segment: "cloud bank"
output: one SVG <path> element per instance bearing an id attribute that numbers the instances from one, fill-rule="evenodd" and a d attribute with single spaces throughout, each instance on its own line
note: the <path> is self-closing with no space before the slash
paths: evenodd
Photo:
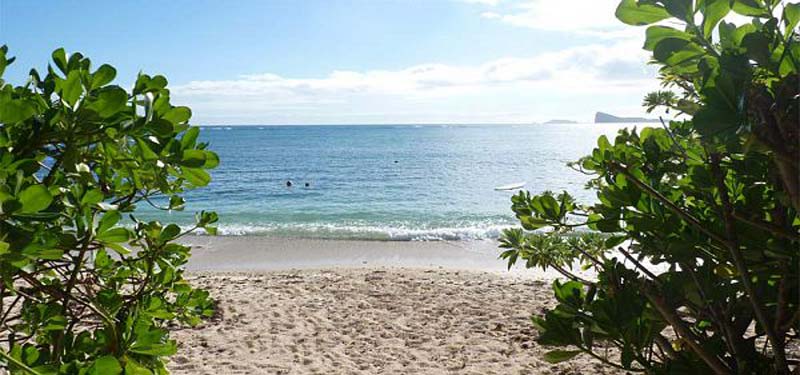
<path id="1" fill-rule="evenodd" d="M 547 109 L 560 109 L 562 114 L 570 98 L 589 100 L 593 98 L 640 95 L 656 87 L 655 72 L 645 65 L 647 54 L 641 50 L 640 41 L 626 40 L 607 45 L 595 44 L 544 53 L 535 56 L 502 58 L 471 66 L 427 63 L 396 70 L 334 71 L 325 76 L 316 78 L 290 77 L 269 73 L 243 75 L 233 80 L 198 80 L 173 88 L 173 97 L 195 108 L 195 119 L 207 123 L 372 123 L 399 122 L 526 122 L 546 119 Z M 575 118 L 582 119 L 603 108 L 583 108 L 572 110 Z M 604 100 L 594 100 L 602 106 Z"/>

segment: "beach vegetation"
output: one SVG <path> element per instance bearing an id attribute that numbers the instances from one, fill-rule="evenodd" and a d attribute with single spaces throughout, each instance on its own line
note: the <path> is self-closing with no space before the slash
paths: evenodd
<path id="1" fill-rule="evenodd" d="M 624 371 L 657 374 L 715 373 L 720 374 L 786 374 L 800 371 L 800 130 L 798 69 L 800 65 L 800 4 L 769 0 L 621 0 L 615 15 L 626 24 L 646 27 L 644 48 L 652 53 L 652 63 L 658 66 L 664 89 L 645 98 L 647 110 L 668 109 L 683 117 L 655 127 L 622 129 L 614 138 L 600 137 L 594 150 L 571 167 L 592 176 L 587 188 L 596 191 L 597 203 L 580 205 L 568 193 L 516 194 L 511 205 L 522 228 L 506 230 L 502 237 L 503 257 L 511 265 L 524 262 L 526 266 L 554 269 L 566 277 L 552 285 L 558 306 L 533 319 L 540 343 L 556 347 L 544 359 L 555 362 L 588 355 Z M 745 20 L 736 24 L 726 21 L 731 14 Z M 587 236 L 575 235 L 587 229 L 595 234 Z"/>
<path id="2" fill-rule="evenodd" d="M 131 91 L 114 84 L 116 68 L 105 64 L 95 67 L 87 56 L 58 49 L 52 53 L 52 62 L 43 73 L 32 69 L 26 82 L 19 87 L 2 80 L 2 74 L 14 60 L 6 46 L 0 47 L 0 370 L 16 374 L 166 374 L 165 359 L 176 352 L 177 344 L 170 338 L 168 327 L 174 324 L 193 325 L 213 313 L 213 303 L 206 291 L 193 288 L 183 277 L 183 268 L 190 255 L 190 247 L 175 241 L 198 227 L 213 233 L 217 215 L 212 212 L 199 212 L 192 228 L 137 219 L 137 206 L 150 205 L 162 210 L 183 210 L 185 191 L 207 185 L 211 179 L 208 171 L 219 164 L 218 156 L 198 140 L 199 128 L 189 125 L 191 109 L 172 105 L 164 76 L 139 74 Z"/>

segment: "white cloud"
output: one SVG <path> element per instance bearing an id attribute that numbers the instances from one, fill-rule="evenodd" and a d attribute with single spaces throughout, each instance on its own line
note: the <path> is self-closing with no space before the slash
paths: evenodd
<path id="1" fill-rule="evenodd" d="M 647 55 L 641 50 L 638 42 L 625 41 L 609 45 L 588 45 L 522 58 L 504 58 L 470 66 L 461 66 L 436 63 L 423 64 L 397 70 L 337 71 L 320 78 L 291 78 L 271 73 L 246 75 L 233 80 L 210 80 L 194 81 L 173 88 L 174 98 L 192 105 L 200 122 L 296 123 L 385 122 L 433 122 L 462 120 L 467 122 L 528 121 L 548 114 L 541 109 L 553 110 L 552 116 L 563 117 L 589 116 L 602 101 L 594 97 L 624 97 L 637 106 L 642 94 L 656 87 L 655 73 L 645 65 Z M 570 114 L 564 103 L 554 101 L 572 100 L 595 101 Z"/>
<path id="2" fill-rule="evenodd" d="M 509 6 L 502 10 L 495 10 L 483 12 L 481 16 L 486 19 L 497 20 L 514 26 L 542 30 L 582 34 L 608 38 L 622 38 L 640 34 L 641 31 L 623 24 L 615 18 L 615 11 L 620 0 L 573 0 L 566 4 L 560 1 L 548 0 L 526 0 Z"/>

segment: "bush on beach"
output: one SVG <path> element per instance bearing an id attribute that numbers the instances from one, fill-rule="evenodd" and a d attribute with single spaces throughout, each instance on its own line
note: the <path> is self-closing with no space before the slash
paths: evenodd
<path id="1" fill-rule="evenodd" d="M 176 225 L 138 221 L 134 215 L 137 205 L 146 204 L 165 210 L 181 210 L 185 204 L 182 195 L 187 189 L 205 186 L 211 179 L 207 171 L 219 163 L 217 155 L 207 149 L 207 144 L 198 142 L 199 129 L 188 124 L 191 114 L 189 108 L 171 105 L 165 77 L 140 74 L 131 93 L 111 83 L 117 71 L 107 64 L 93 70 L 90 60 L 78 53 L 68 55 L 61 48 L 52 53 L 53 63 L 43 75 L 31 69 L 29 81 L 18 88 L 0 79 L 0 279 L 0 368 L 16 374 L 167 374 L 163 359 L 176 352 L 176 342 L 170 339 L 167 326 L 174 323 L 195 324 L 214 312 L 207 292 L 193 288 L 183 278 L 182 267 L 190 255 L 190 248 L 174 241 L 197 227 L 213 233 L 217 215 L 211 212 L 197 213 L 195 227 L 182 229 Z M 0 50 L 0 76 L 13 60 L 4 45 Z"/>
<path id="2" fill-rule="evenodd" d="M 533 319 L 539 331 L 539 343 L 561 347 L 548 353 L 546 359 L 555 363 L 584 353 L 622 370 L 656 374 L 710 373 L 785 373 L 800 371 L 798 340 L 800 334 L 800 127 L 798 69 L 800 65 L 800 4 L 767 0 L 622 0 L 615 15 L 627 25 L 647 25 L 645 49 L 652 52 L 652 63 L 658 65 L 664 90 L 645 97 L 647 110 L 663 107 L 690 119 L 664 124 L 663 128 L 624 129 L 612 140 L 602 136 L 592 153 L 571 166 L 593 177 L 587 188 L 597 190 L 598 204 L 580 205 L 568 193 L 532 195 L 524 191 L 512 198 L 512 208 L 523 228 L 507 230 L 501 240 L 502 256 L 510 265 L 523 260 L 528 267 L 554 268 L 568 279 L 552 285 L 559 306 Z M 606 234 L 606 238 L 567 236 L 580 226 Z M 596 278 L 587 280 L 571 270 L 579 264 L 596 272 Z M 722 20 L 731 12 L 750 20 L 738 26 Z M 615 348 L 614 355 L 606 355 L 608 346 Z M 547 233 L 531 232 L 546 227 Z"/>

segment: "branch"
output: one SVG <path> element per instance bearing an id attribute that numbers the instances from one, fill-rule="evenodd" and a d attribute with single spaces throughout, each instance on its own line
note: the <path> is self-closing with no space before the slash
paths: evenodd
<path id="1" fill-rule="evenodd" d="M 9 363 L 13 363 L 15 366 L 19 367 L 30 374 L 35 375 L 42 375 L 10 355 L 4 351 L 5 350 L 0 349 L 0 357 L 6 359 Z"/>
<path id="2" fill-rule="evenodd" d="M 564 276 L 573 281 L 574 281 L 578 282 L 587 286 L 592 286 L 596 284 L 571 273 L 565 270 L 561 267 L 557 265 L 551 263 L 550 267 L 551 267 Z"/>
<path id="3" fill-rule="evenodd" d="M 715 182 L 720 195 L 723 207 L 723 218 L 728 241 L 724 242 L 730 251 L 739 274 L 740 278 L 758 321 L 762 326 L 766 333 L 769 340 L 772 344 L 776 362 L 775 364 L 779 373 L 788 373 L 789 369 L 786 363 L 784 344 L 783 340 L 779 340 L 774 328 L 770 323 L 762 304 L 756 294 L 757 292 L 752 282 L 752 278 L 739 248 L 738 237 L 732 215 L 733 209 L 723 175 L 720 168 L 720 155 L 716 153 L 711 155 L 711 171 L 715 178 Z"/>
<path id="4" fill-rule="evenodd" d="M 627 169 L 616 163 L 612 162 L 611 167 L 622 174 L 638 187 L 665 205 L 669 209 L 679 216 L 685 221 L 692 225 L 697 229 L 712 239 L 726 246 L 727 241 L 725 238 L 709 230 L 705 225 L 692 215 L 685 211 L 652 187 L 644 183 L 631 174 Z"/>
<path id="5" fill-rule="evenodd" d="M 688 154 L 686 150 L 680 144 L 677 140 L 672 132 L 666 124 L 661 116 L 659 116 L 659 120 L 662 126 L 667 133 L 670 138 L 673 142 L 673 143 L 681 152 L 686 159 L 691 159 Z"/>
<path id="6" fill-rule="evenodd" d="M 771 233 L 772 234 L 794 242 L 800 242 L 800 236 L 795 233 L 788 232 L 783 228 L 774 224 L 757 219 L 749 219 L 741 215 L 734 210 L 731 214 L 733 218 L 739 221 Z"/>
<path id="7" fill-rule="evenodd" d="M 629 253 L 621 247 L 618 247 L 618 251 L 620 251 L 627 259 L 633 263 L 636 268 L 640 270 L 651 279 L 660 286 L 660 281 L 657 276 L 650 271 L 646 268 L 636 259 Z"/>
<path id="8" fill-rule="evenodd" d="M 667 304 L 663 297 L 655 295 L 646 284 L 643 286 L 643 292 L 648 299 L 662 316 L 673 328 L 680 336 L 687 338 L 685 341 L 698 356 L 717 374 L 728 374 L 732 371 L 719 358 L 707 352 L 699 343 L 702 339 L 696 335 L 686 326 L 685 322 L 681 320 Z"/>

